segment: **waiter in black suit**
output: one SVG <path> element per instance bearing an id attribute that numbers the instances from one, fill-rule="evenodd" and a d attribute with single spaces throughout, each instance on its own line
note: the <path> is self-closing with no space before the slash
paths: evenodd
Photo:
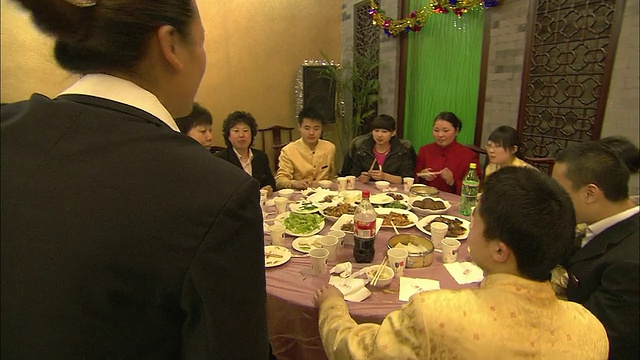
<path id="1" fill-rule="evenodd" d="M 223 122 L 222 129 L 224 140 L 227 146 L 225 150 L 218 151 L 214 155 L 231 163 L 242 169 L 254 178 L 259 181 L 261 189 L 265 189 L 270 193 L 275 189 L 275 180 L 270 168 L 268 155 L 262 151 L 251 147 L 257 134 L 257 124 L 255 119 L 250 113 L 241 111 L 235 111 L 227 116 Z"/>
<path id="2" fill-rule="evenodd" d="M 208 150 L 179 132 L 173 118 L 188 115 L 205 68 L 204 32 L 195 2 L 157 0 L 95 1 L 49 1 L 47 7 L 33 1 L 23 1 L 38 25 L 56 38 L 55 55 L 62 68 L 86 75 L 53 100 L 37 93 L 26 101 L 1 106 L 1 357 L 11 359 L 266 359 L 269 351 L 265 314 L 264 244 L 257 182 L 234 166 L 212 157 Z"/>
<path id="3" fill-rule="evenodd" d="M 578 223 L 586 223 L 587 233 L 578 246 L 578 250 L 564 262 L 568 276 L 566 292 L 568 300 L 580 303 L 592 312 L 605 326 L 610 343 L 610 359 L 638 359 L 640 355 L 639 306 L 640 291 L 639 282 L 640 232 L 639 209 L 628 197 L 629 170 L 610 149 L 596 142 L 574 143 L 558 154 L 552 175 L 569 193 L 574 204 Z"/>

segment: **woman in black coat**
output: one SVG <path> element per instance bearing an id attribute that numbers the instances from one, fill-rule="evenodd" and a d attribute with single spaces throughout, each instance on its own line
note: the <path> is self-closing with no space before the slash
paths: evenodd
<path id="1" fill-rule="evenodd" d="M 269 159 L 266 153 L 260 150 L 251 148 L 257 133 L 257 124 L 254 118 L 250 113 L 241 111 L 235 111 L 227 116 L 223 123 L 222 130 L 227 149 L 215 153 L 214 155 L 227 161 L 241 168 L 260 183 L 260 188 L 267 190 L 270 194 L 275 187 L 275 180 L 269 166 Z"/>

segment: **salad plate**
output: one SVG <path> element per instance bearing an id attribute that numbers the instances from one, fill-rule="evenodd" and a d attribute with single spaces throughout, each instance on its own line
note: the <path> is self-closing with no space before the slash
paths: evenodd
<path id="1" fill-rule="evenodd" d="M 281 222 L 285 227 L 285 234 L 292 236 L 298 237 L 314 235 L 320 232 L 325 227 L 325 219 L 320 215 L 315 213 L 309 214 L 302 214 L 298 213 L 284 212 L 276 217 L 275 220 Z"/>
<path id="2" fill-rule="evenodd" d="M 316 204 L 312 202 L 308 201 L 300 201 L 298 202 L 289 204 L 289 209 L 293 212 L 301 214 L 308 214 L 320 211 L 320 207 Z"/>
<path id="3" fill-rule="evenodd" d="M 324 236 L 318 235 L 312 235 L 314 236 L 299 237 L 293 240 L 292 244 L 292 248 L 299 252 L 304 253 L 308 253 L 312 250 L 316 248 L 321 248 L 320 240 Z"/>
<path id="4" fill-rule="evenodd" d="M 286 248 L 281 246 L 267 245 L 269 246 L 265 246 L 265 267 L 268 268 L 278 266 L 284 264 L 290 260 L 292 255 L 290 251 Z"/>

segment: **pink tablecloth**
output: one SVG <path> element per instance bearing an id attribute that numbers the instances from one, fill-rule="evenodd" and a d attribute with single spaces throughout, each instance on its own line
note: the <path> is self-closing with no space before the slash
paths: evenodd
<path id="1" fill-rule="evenodd" d="M 307 360 L 318 359 L 326 359 L 318 331 L 318 313 L 313 304 L 314 291 L 328 282 L 329 275 L 317 276 L 304 275 L 301 271 L 310 268 L 310 259 L 306 258 L 293 258 L 282 266 L 266 269 L 267 291 L 267 310 L 269 334 L 274 353 L 278 359 L 303 359 Z M 398 300 L 398 280 L 394 279 L 387 289 L 396 290 L 392 293 L 385 293 L 382 289 L 370 287 L 372 295 L 361 303 L 348 303 L 351 315 L 358 323 L 367 322 L 381 323 L 387 314 L 402 307 L 404 303 Z M 449 289 L 479 287 L 478 283 L 459 286 L 442 264 L 440 253 L 435 253 L 434 260 L 431 266 L 423 268 L 406 269 L 404 276 L 439 280 L 441 288 Z M 380 263 L 386 252 L 387 240 L 394 235 L 393 229 L 382 228 L 376 238 L 376 254 L 373 264 Z M 329 268 L 339 262 L 352 261 L 355 270 L 371 264 L 356 264 L 352 254 L 352 246 L 345 246 L 342 252 L 335 261 L 329 261 Z M 458 216 L 459 195 L 441 193 L 440 197 L 452 204 L 447 214 Z M 458 261 L 469 261 L 470 257 L 464 240 L 459 250 Z M 357 188 L 370 190 L 372 194 L 380 191 L 367 184 L 358 183 Z M 413 227 L 408 229 L 400 229 L 400 233 L 413 233 L 429 237 Z M 295 254 L 300 254 L 290 247 L 294 237 L 286 236 L 286 245 Z M 321 234 L 326 234 L 333 223 L 328 220 Z M 270 236 L 265 235 L 265 245 L 271 242 Z"/>

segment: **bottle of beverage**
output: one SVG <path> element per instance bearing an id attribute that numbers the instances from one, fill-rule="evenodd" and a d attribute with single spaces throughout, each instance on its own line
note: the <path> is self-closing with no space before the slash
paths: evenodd
<path id="1" fill-rule="evenodd" d="M 356 209 L 354 215 L 354 245 L 353 252 L 356 262 L 361 263 L 370 263 L 374 260 L 375 250 L 376 224 L 377 213 L 369 200 L 370 192 L 366 190 L 362 190 L 362 200 Z"/>
<path id="2" fill-rule="evenodd" d="M 476 206 L 477 201 L 477 197 L 479 186 L 479 180 L 476 171 L 476 163 L 470 163 L 470 167 L 468 172 L 464 178 L 462 184 L 461 194 L 460 209 L 460 213 L 466 216 L 470 216 L 472 212 L 472 208 Z"/>

